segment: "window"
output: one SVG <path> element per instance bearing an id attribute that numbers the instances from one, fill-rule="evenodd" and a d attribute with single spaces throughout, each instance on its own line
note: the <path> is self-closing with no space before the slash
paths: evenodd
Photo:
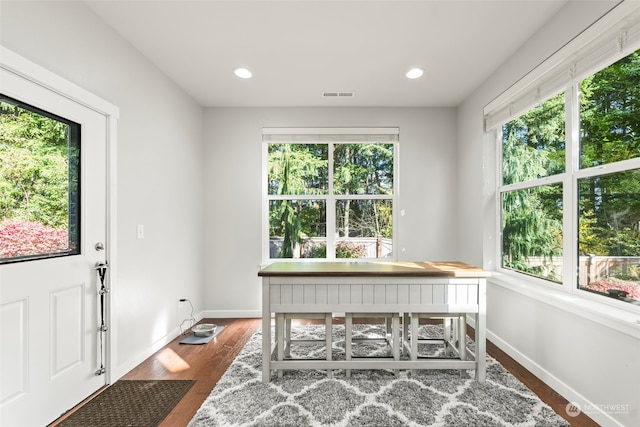
<path id="1" fill-rule="evenodd" d="M 4 263 L 75 254 L 79 254 L 79 224 L 80 200 L 79 195 L 80 125 L 7 97 L 0 95 L 0 194 L 0 263 Z"/>
<path id="2" fill-rule="evenodd" d="M 264 129 L 263 134 L 266 172 L 265 219 L 265 259 L 316 259 L 320 260 L 393 258 L 394 206 L 396 195 L 396 155 L 398 135 L 397 128 L 374 129 Z"/>
<path id="3" fill-rule="evenodd" d="M 580 83 L 580 106 L 579 159 L 580 173 L 576 183 L 578 195 L 578 216 L 579 288 L 588 290 L 631 302 L 640 303 L 640 161 L 640 58 L 640 49 L 626 57 L 588 77 Z"/>
<path id="4" fill-rule="evenodd" d="M 560 93 L 521 116 L 505 124 L 502 129 L 502 190 L 501 194 L 502 216 L 502 267 L 511 269 L 555 282 L 562 282 L 563 243 L 562 234 L 563 194 L 562 176 L 565 170 L 565 148 L 564 93 Z"/>
<path id="5" fill-rule="evenodd" d="M 563 91 L 519 115 L 501 126 L 501 169 L 498 191 L 501 208 L 501 252 L 503 268 L 543 279 L 548 283 L 572 288 L 584 295 L 604 296 L 628 303 L 640 305 L 640 49 L 585 77 L 567 84 Z"/>

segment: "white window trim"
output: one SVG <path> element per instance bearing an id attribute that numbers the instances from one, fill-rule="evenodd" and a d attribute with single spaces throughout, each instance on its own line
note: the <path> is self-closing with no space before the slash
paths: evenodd
<path id="1" fill-rule="evenodd" d="M 326 128 L 321 127 L 317 128 L 262 128 L 262 135 L 399 135 L 399 127 L 377 127 L 355 128 Z"/>
<path id="2" fill-rule="evenodd" d="M 398 245 L 399 195 L 400 190 L 399 177 L 399 127 L 368 127 L 338 128 L 329 127 L 307 128 L 288 128 L 266 127 L 262 129 L 263 138 L 262 151 L 262 265 L 277 261 L 290 262 L 375 262 L 394 261 L 398 259 L 397 251 Z M 269 200 L 298 200 L 299 196 L 268 195 L 268 146 L 272 137 L 278 135 L 278 143 L 307 143 L 320 142 L 329 144 L 328 158 L 329 164 L 333 164 L 333 144 L 350 143 L 342 141 L 332 141 L 333 137 L 348 135 L 371 136 L 375 141 L 380 142 L 379 136 L 384 135 L 391 137 L 388 142 L 393 144 L 394 150 L 394 190 L 392 196 L 382 195 L 333 195 L 333 169 L 329 168 L 328 174 L 329 186 L 327 195 L 313 195 L 313 199 L 324 200 L 343 200 L 347 199 L 358 200 L 391 199 L 394 207 L 392 215 L 392 243 L 393 247 L 392 258 L 381 258 L 341 259 L 335 258 L 335 252 L 322 259 L 304 258 L 270 258 L 269 247 Z M 335 234 L 329 231 L 335 231 L 335 209 L 330 209 L 327 205 L 327 215 L 326 219 L 327 227 L 326 234 L 327 246 L 333 247 L 335 243 Z"/>

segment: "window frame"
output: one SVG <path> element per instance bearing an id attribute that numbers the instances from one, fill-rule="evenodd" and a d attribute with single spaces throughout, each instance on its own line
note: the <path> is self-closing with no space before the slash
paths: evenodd
<path id="1" fill-rule="evenodd" d="M 279 262 L 380 262 L 397 260 L 399 204 L 399 128 L 395 127 L 382 128 L 372 127 L 368 128 L 263 128 L 262 159 L 262 263 Z M 328 249 L 326 258 L 270 258 L 269 237 L 269 202 L 275 200 L 311 200 L 324 200 L 326 206 L 326 244 Z M 335 258 L 335 246 L 336 240 L 340 240 L 336 234 L 336 204 L 337 200 L 390 200 L 393 206 L 392 219 L 392 256 L 387 258 Z M 326 194 L 288 195 L 278 195 L 268 194 L 268 148 L 270 144 L 328 144 L 328 185 Z M 334 146 L 340 144 L 368 144 L 377 142 L 391 144 L 393 148 L 393 191 L 392 195 L 372 194 L 334 194 Z M 368 135 L 396 135 L 395 140 L 385 141 L 366 140 Z M 273 141 L 265 140 L 265 136 L 275 134 L 291 135 L 290 140 L 283 140 Z M 312 141 L 299 140 L 296 135 L 311 135 L 318 137 Z M 335 139 L 345 135 L 348 140 L 339 141 Z M 362 140 L 358 140 L 358 136 L 362 136 Z"/>
<path id="2" fill-rule="evenodd" d="M 495 167 L 495 210 L 496 214 L 495 229 L 498 237 L 495 241 L 495 270 L 505 277 L 507 283 L 511 283 L 513 278 L 522 283 L 530 283 L 540 291 L 552 293 L 556 291 L 610 307 L 618 311 L 620 309 L 640 314 L 640 305 L 619 300 L 585 290 L 579 287 L 579 188 L 578 183 L 580 179 L 593 177 L 640 168 L 640 157 L 580 169 L 580 98 L 580 83 L 590 75 L 594 74 L 640 48 L 640 42 L 636 49 L 623 55 L 612 56 L 606 63 L 573 80 L 561 90 L 565 92 L 565 172 L 513 184 L 503 184 L 503 155 L 502 151 L 503 141 L 501 128 L 508 120 L 502 122 L 499 127 L 489 133 L 495 141 L 496 162 Z M 539 187 L 553 184 L 561 184 L 563 189 L 563 256 L 562 281 L 559 283 L 526 274 L 502 266 L 502 196 L 505 192 Z M 525 114 L 536 105 L 510 118 L 511 120 Z M 539 102 L 541 104 L 555 95 L 553 94 Z"/>
<path id="3" fill-rule="evenodd" d="M 565 118 L 565 163 L 564 172 L 509 184 L 504 184 L 503 175 L 503 144 L 502 125 L 496 130 L 496 150 L 498 160 L 496 164 L 496 206 L 497 218 L 496 229 L 500 239 L 496 239 L 496 269 L 503 273 L 524 276 L 537 283 L 554 288 L 564 285 L 568 267 L 566 255 L 571 253 L 568 243 L 565 224 L 567 223 L 570 206 L 567 199 L 567 190 L 570 179 L 571 158 L 573 157 L 570 142 L 573 136 L 571 132 L 573 126 L 566 120 L 568 104 L 570 104 L 574 91 L 570 88 L 565 88 L 551 95 L 540 101 L 539 105 L 564 92 Z M 563 267 L 561 273 L 562 283 L 556 282 L 508 268 L 503 267 L 503 215 L 502 202 L 504 193 L 537 188 L 559 184 L 562 188 L 562 196 L 563 204 L 562 219 L 563 223 L 562 232 L 563 237 L 562 250 Z M 528 110 L 514 117 L 514 119 L 523 115 L 535 107 Z"/>
<path id="4" fill-rule="evenodd" d="M 0 93 L 0 101 L 4 102 L 29 112 L 63 124 L 67 126 L 67 142 L 69 146 L 69 152 L 75 151 L 75 155 L 68 154 L 67 179 L 69 186 L 67 190 L 67 238 L 69 246 L 65 249 L 54 252 L 34 253 L 4 258 L 0 257 L 0 265 L 4 265 L 18 263 L 79 255 L 82 251 L 82 232 L 83 228 L 82 207 L 82 169 L 83 147 L 83 132 L 81 124 L 11 96 Z M 72 180 L 75 185 L 75 190 L 71 189 Z M 71 162 L 72 157 L 76 162 Z"/>

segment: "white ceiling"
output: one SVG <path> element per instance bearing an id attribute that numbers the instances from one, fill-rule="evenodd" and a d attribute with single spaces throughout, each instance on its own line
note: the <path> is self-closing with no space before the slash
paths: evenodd
<path id="1" fill-rule="evenodd" d="M 261 0 L 85 0 L 90 8 L 199 103 L 204 106 L 456 106 L 469 95 L 562 7 L 567 0 L 341 0 L 295 0 L 283 1 Z M 249 80 L 238 79 L 231 71 L 238 66 L 249 67 L 255 76 Z M 426 72 L 421 79 L 409 80 L 403 75 L 412 66 L 422 67 Z M 334 91 L 355 92 L 354 98 L 322 98 L 321 93 Z"/>

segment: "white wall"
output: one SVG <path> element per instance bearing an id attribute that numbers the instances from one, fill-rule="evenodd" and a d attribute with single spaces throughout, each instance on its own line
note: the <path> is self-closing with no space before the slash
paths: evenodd
<path id="1" fill-rule="evenodd" d="M 398 255 L 400 260 L 450 260 L 456 257 L 457 225 L 453 214 L 456 210 L 455 190 L 457 185 L 455 109 L 403 108 L 208 108 L 205 113 L 205 143 L 206 241 L 205 306 L 211 310 L 207 315 L 216 316 L 245 315 L 259 315 L 261 304 L 260 281 L 257 276 L 258 267 L 261 262 L 262 188 L 262 127 L 337 127 L 398 126 L 400 130 L 400 188 L 398 209 L 405 210 L 405 215 L 399 218 L 398 231 L 399 242 Z"/>
<path id="2" fill-rule="evenodd" d="M 117 155 L 117 237 L 116 258 L 110 261 L 117 275 L 112 277 L 113 333 L 116 337 L 113 380 L 139 363 L 155 349 L 177 335 L 179 322 L 191 311 L 179 306 L 178 299 L 184 297 L 193 301 L 197 311 L 202 310 L 203 258 L 203 165 L 202 160 L 203 110 L 126 42 L 102 22 L 82 2 L 22 2 L 2 1 L 0 41 L 4 46 L 119 107 Z M 136 239 L 136 224 L 144 224 L 145 239 Z"/>
<path id="3" fill-rule="evenodd" d="M 545 298 L 546 289 L 515 282 L 499 284 L 496 279 L 488 285 L 487 323 L 489 338 L 571 401 L 582 404 L 592 418 L 604 425 L 640 425 L 640 336 L 632 315 L 628 321 L 610 319 L 598 312 L 597 306 L 586 309 L 580 299 L 567 295 L 560 295 L 555 299 Z M 459 245 L 461 259 L 491 269 L 496 265 L 495 224 L 496 213 L 493 189 L 495 170 L 495 144 L 483 132 L 482 110 L 484 106 L 601 16 L 616 2 L 591 1 L 587 2 L 570 2 L 537 34 L 523 46 L 468 99 L 458 109 L 458 126 L 459 142 L 458 155 L 459 184 L 457 192 L 459 206 L 470 206 L 470 209 L 460 209 L 458 222 L 460 226 Z M 600 406 L 608 404 L 630 405 L 628 411 L 616 411 Z"/>
<path id="4" fill-rule="evenodd" d="M 0 42 L 8 48 L 101 97 L 119 107 L 117 170 L 117 276 L 112 278 L 117 340 L 116 377 L 136 364 L 176 332 L 185 312 L 180 310 L 176 299 L 186 296 L 196 304 L 196 312 L 206 309 L 215 315 L 258 315 L 260 307 L 260 283 L 256 275 L 261 259 L 261 183 L 261 126 L 399 126 L 401 131 L 400 154 L 400 208 L 406 211 L 399 224 L 400 259 L 455 259 L 491 267 L 492 233 L 483 234 L 486 225 L 492 226 L 494 215 L 490 183 L 495 155 L 482 130 L 482 107 L 601 15 L 612 2 L 571 2 L 537 35 L 527 43 L 471 97 L 456 112 L 450 109 L 386 108 L 357 109 L 207 109 L 203 119 L 202 110 L 81 3 L 51 2 L 14 2 L 2 0 Z M 637 338 L 593 321 L 567 302 L 568 309 L 539 300 L 515 287 L 511 289 L 492 283 L 489 288 L 488 326 L 493 340 L 571 400 L 589 404 L 630 403 L 629 414 L 589 414 L 604 424 L 640 425 L 640 344 Z M 135 239 L 135 224 L 145 224 L 145 240 Z"/>

